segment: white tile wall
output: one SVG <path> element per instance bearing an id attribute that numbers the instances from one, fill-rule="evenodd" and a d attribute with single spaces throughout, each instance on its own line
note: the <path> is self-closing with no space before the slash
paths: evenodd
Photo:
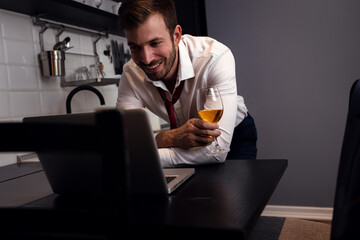
<path id="1" fill-rule="evenodd" d="M 63 113 L 65 112 L 66 98 L 65 100 L 66 94 L 65 92 L 60 90 L 61 91 L 43 91 L 41 94 L 41 106 L 42 114 L 52 114 Z"/>
<path id="2" fill-rule="evenodd" d="M 29 22 L 29 17 L 19 14 L 7 12 L 2 12 L 0 16 L 1 28 L 1 32 L 3 37 L 5 38 L 12 39 L 16 39 L 28 41 L 33 39 L 32 30 L 32 25 L 30 20 Z"/>
<path id="3" fill-rule="evenodd" d="M 39 77 L 37 74 L 37 68 L 34 66 L 8 65 L 7 70 L 8 68 L 8 74 L 9 90 L 33 90 L 35 91 L 39 89 Z"/>
<path id="4" fill-rule="evenodd" d="M 94 39 L 90 36 L 80 36 L 80 49 L 82 54 L 88 54 L 90 55 L 94 53 L 93 44 Z"/>
<path id="5" fill-rule="evenodd" d="M 9 64 L 24 65 L 31 66 L 35 66 L 35 57 L 34 46 L 33 42 L 20 40 L 8 39 L 4 38 L 3 42 L 4 42 L 5 63 Z"/>
<path id="6" fill-rule="evenodd" d="M 40 53 L 39 34 L 40 27 L 33 25 L 31 17 L 26 15 L 0 10 L 0 121 L 18 121 L 25 117 L 29 116 L 66 113 L 66 109 L 65 105 L 68 94 L 74 87 L 61 88 L 60 84 L 60 78 L 45 78 L 41 76 L 38 58 L 38 54 Z M 76 93 L 73 99 L 72 104 L 72 112 L 80 112 L 93 111 L 101 106 L 97 97 L 93 92 L 83 92 Z M 75 47 L 69 52 L 85 54 L 93 54 L 93 38 L 88 35 L 82 35 L 68 32 L 64 32 L 60 37 L 61 40 L 68 36 L 71 38 L 70 45 Z M 119 41 L 125 41 L 125 39 L 117 36 L 110 36 L 108 40 L 103 38 L 97 43 L 97 49 L 104 66 L 105 71 L 108 76 L 114 75 L 113 67 L 108 58 L 102 54 L 103 52 L 110 43 L 110 39 L 115 39 Z M 116 102 L 117 92 L 117 85 L 110 85 L 108 86 L 97 87 L 104 97 L 106 103 L 105 107 L 114 107 Z M 45 50 L 51 50 L 55 42 L 56 30 L 48 29 L 44 35 Z M 16 162 L 16 154 L 10 153 L 0 153 L 0 166 L 10 164 Z M 87 60 L 82 60 L 81 63 L 87 63 Z M 74 66 L 75 62 L 70 64 Z"/>
<path id="7" fill-rule="evenodd" d="M 40 91 L 15 91 L 13 92 L 9 92 L 10 109 L 11 115 L 10 117 L 19 117 L 35 115 L 40 115 L 41 113 Z"/>

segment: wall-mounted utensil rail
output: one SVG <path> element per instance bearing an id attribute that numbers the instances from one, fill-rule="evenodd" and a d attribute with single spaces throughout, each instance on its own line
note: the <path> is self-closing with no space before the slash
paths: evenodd
<path id="1" fill-rule="evenodd" d="M 40 19 L 41 17 L 37 16 L 33 18 L 33 24 L 41 27 L 41 30 L 39 32 L 39 37 L 41 52 L 42 60 L 43 76 L 48 77 L 57 76 L 61 76 L 61 86 L 64 87 L 68 86 L 89 85 L 96 85 L 94 86 L 113 84 L 118 84 L 119 78 L 104 78 L 78 79 L 74 79 L 74 74 L 65 76 L 65 50 L 72 48 L 67 48 L 63 51 L 54 50 L 46 51 L 44 45 L 44 34 L 49 28 L 57 30 L 55 37 L 56 44 L 60 42 L 60 35 L 64 33 L 65 31 L 80 34 L 93 36 L 93 51 L 94 55 L 86 55 L 74 53 L 67 53 L 67 56 L 81 56 L 85 58 L 93 58 L 95 64 L 101 62 L 97 50 L 97 42 L 102 38 L 108 38 L 108 33 L 97 32 L 85 29 L 80 28 Z M 58 54 L 61 53 L 61 57 L 58 58 L 52 57 L 54 52 Z"/>
<path id="2" fill-rule="evenodd" d="M 39 36 L 41 51 L 44 51 L 44 44 L 43 35 L 47 29 L 52 28 L 52 29 L 56 29 L 58 31 L 55 37 L 56 42 L 59 42 L 60 36 L 64 31 L 66 31 L 75 33 L 84 34 L 96 37 L 98 37 L 94 40 L 93 45 L 94 49 L 94 53 L 97 57 L 96 43 L 103 37 L 108 39 L 108 33 L 103 33 L 75 27 L 67 25 L 56 23 L 49 21 L 41 20 L 40 17 L 36 16 L 37 17 L 33 17 L 33 21 L 34 25 L 41 26 L 42 28 L 39 32 Z"/>

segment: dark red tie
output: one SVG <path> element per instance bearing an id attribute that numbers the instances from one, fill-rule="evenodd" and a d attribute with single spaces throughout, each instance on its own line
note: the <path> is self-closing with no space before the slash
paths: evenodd
<path id="1" fill-rule="evenodd" d="M 161 88 L 157 88 L 165 104 L 166 109 L 170 120 L 170 129 L 178 128 L 177 127 L 176 120 L 174 112 L 174 105 L 179 98 L 183 88 L 184 82 L 185 81 L 181 81 L 180 85 L 176 88 L 174 95 L 173 93 L 172 101 L 169 101 L 166 96 L 166 92 Z"/>

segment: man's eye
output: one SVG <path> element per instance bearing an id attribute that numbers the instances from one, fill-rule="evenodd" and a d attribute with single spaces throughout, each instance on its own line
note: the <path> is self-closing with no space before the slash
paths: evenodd
<path id="1" fill-rule="evenodd" d="M 135 50 L 139 49 L 139 47 L 135 45 L 131 45 L 130 47 L 129 45 L 130 50 L 134 51 Z"/>
<path id="2" fill-rule="evenodd" d="M 153 42 L 152 41 L 151 46 L 155 47 L 159 45 L 161 43 L 159 42 Z"/>

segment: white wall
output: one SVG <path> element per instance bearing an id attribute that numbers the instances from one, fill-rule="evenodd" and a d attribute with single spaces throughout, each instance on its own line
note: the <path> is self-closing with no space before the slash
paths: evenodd
<path id="1" fill-rule="evenodd" d="M 67 95 L 75 87 L 66 87 L 64 88 L 60 86 L 60 79 L 55 79 L 43 78 L 41 75 L 38 58 L 40 52 L 39 35 L 40 26 L 33 26 L 31 17 L 26 15 L 0 10 L 0 117 L 0 121 L 17 121 L 27 116 L 43 115 L 65 113 L 66 111 L 65 105 Z M 87 91 L 83 91 L 76 94 L 72 100 L 72 112 L 82 112 L 93 111 L 101 106 L 99 100 L 94 93 Z M 70 35 L 71 39 L 70 45 L 75 47 L 70 52 L 85 54 L 93 54 L 93 49 L 92 44 L 93 40 L 91 36 L 64 32 L 60 37 L 60 40 Z M 102 54 L 106 44 L 110 44 L 110 39 L 121 41 L 126 39 L 111 35 L 109 39 L 102 38 L 97 44 L 98 52 L 105 67 L 105 71 L 108 76 L 114 75 L 113 67 L 108 58 Z M 116 102 L 117 94 L 117 85 L 110 85 L 97 87 L 103 95 L 105 99 L 106 107 L 114 107 Z M 45 50 L 50 50 L 55 43 L 55 30 L 49 29 L 44 33 Z M 0 166 L 15 163 L 16 159 L 15 154 L 0 154 Z"/>
<path id="2" fill-rule="evenodd" d="M 360 0 L 271 0 L 237 0 L 206 0 L 208 30 L 208 34 L 229 46 L 233 51 L 236 61 L 238 93 L 244 96 L 247 105 L 256 122 L 258 130 L 258 158 L 285 158 L 289 160 L 289 166 L 269 204 L 332 207 L 339 159 L 346 117 L 349 91 L 352 83 L 360 77 L 360 13 Z"/>

